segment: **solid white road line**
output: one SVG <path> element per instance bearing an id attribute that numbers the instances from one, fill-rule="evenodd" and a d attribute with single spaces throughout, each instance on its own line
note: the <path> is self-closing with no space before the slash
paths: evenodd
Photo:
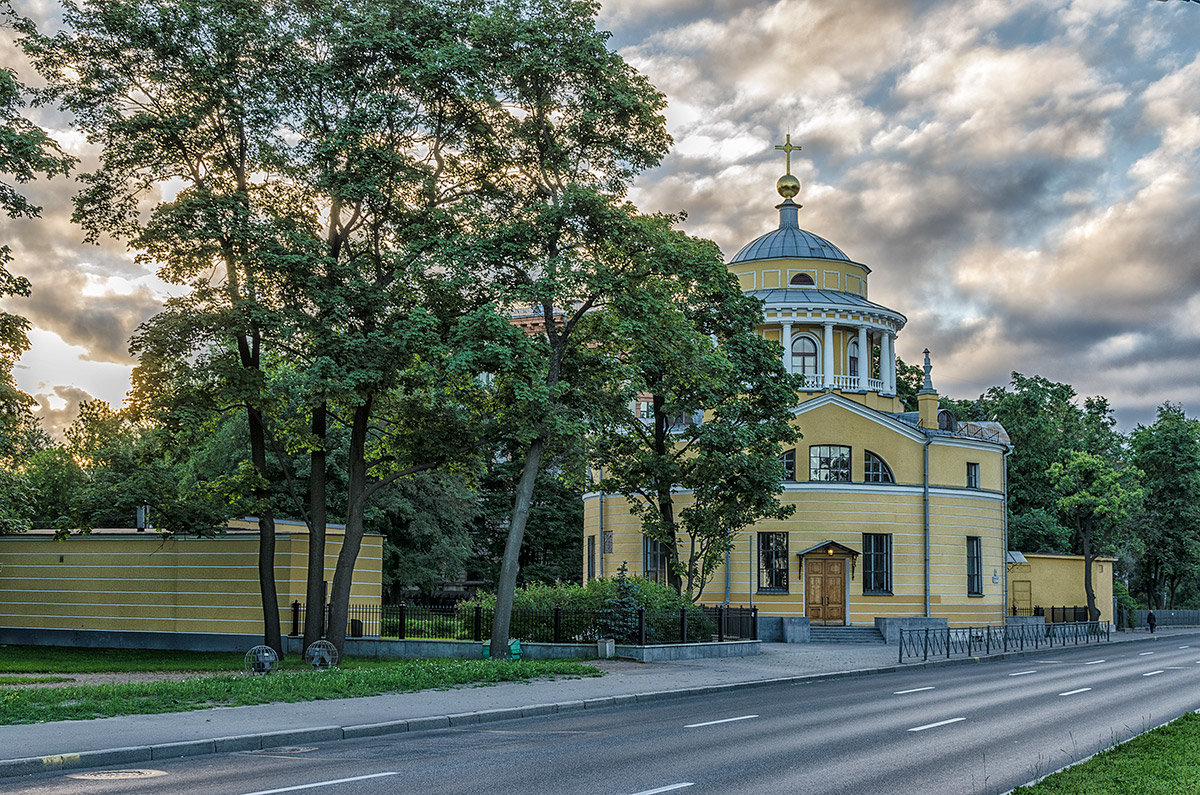
<path id="1" fill-rule="evenodd" d="M 908 729 L 909 732 L 918 732 L 966 720 L 966 717 L 959 717 Z"/>
<path id="2" fill-rule="evenodd" d="M 758 715 L 747 715 L 743 716 L 729 718 L 698 723 L 686 725 L 684 728 L 694 728 L 726 723 L 751 719 L 759 717 Z"/>
<path id="3" fill-rule="evenodd" d="M 1098 660 L 1091 661 L 1084 663 L 1084 665 L 1091 665 L 1098 664 L 1106 662 L 1106 660 L 1102 659 Z"/>
<path id="4" fill-rule="evenodd" d="M 1154 654 L 1154 652 L 1152 651 L 1146 651 L 1148 652 L 1143 652 L 1138 655 L 1139 656 L 1145 656 Z"/>
<path id="5" fill-rule="evenodd" d="M 277 793 L 289 792 L 301 790 L 335 785 L 345 783 L 398 775 L 398 772 L 384 772 L 380 773 L 320 782 L 310 784 L 246 793 L 246 795 L 273 795 Z"/>
<path id="6" fill-rule="evenodd" d="M 688 782 L 683 782 L 675 784 L 635 793 L 632 795 L 655 795 L 666 792 L 682 789 L 687 787 L 694 786 L 694 783 Z"/>
<path id="7" fill-rule="evenodd" d="M 1007 674 L 1011 677 L 1016 676 L 1021 676 L 1036 673 L 1036 670 L 1028 670 L 1024 671 Z"/>
<path id="8" fill-rule="evenodd" d="M 1060 696 L 1069 696 L 1089 691 L 1093 688 L 1080 688 L 1078 689 L 1069 691 L 1057 694 Z"/>
<path id="9" fill-rule="evenodd" d="M 1158 670 L 1154 671 L 1142 674 L 1143 677 L 1151 676 L 1163 673 L 1165 671 L 1161 670 Z"/>
<path id="10" fill-rule="evenodd" d="M 894 691 L 894 695 L 908 694 L 918 692 L 926 691 L 935 689 L 934 686 L 924 686 L 926 687 L 921 687 L 898 691 Z"/>

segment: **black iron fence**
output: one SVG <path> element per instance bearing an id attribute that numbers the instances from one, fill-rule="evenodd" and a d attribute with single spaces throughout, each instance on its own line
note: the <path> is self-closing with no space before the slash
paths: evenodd
<path id="1" fill-rule="evenodd" d="M 1021 608 L 1014 605 L 1011 609 L 1011 616 L 1026 616 L 1045 617 L 1048 623 L 1068 623 L 1089 622 L 1089 618 L 1087 606 L 1052 606 L 1048 607 L 1036 606 L 1029 608 Z"/>
<path id="2" fill-rule="evenodd" d="M 514 609 L 510 621 L 510 636 L 525 642 L 564 643 L 593 643 L 600 638 L 614 638 L 618 643 L 642 645 L 673 643 L 693 643 L 757 638 L 757 608 L 711 607 L 696 606 L 675 609 L 655 610 L 642 608 L 589 610 L 572 608 Z M 490 638 L 495 610 L 477 605 L 440 606 L 351 604 L 348 611 L 346 637 L 363 637 L 481 641 Z M 306 606 L 297 600 L 291 607 L 291 635 L 297 636 L 303 633 Z M 327 626 L 329 617 L 327 607 L 324 619 Z"/>
<path id="3" fill-rule="evenodd" d="M 1001 652 L 1049 647 L 1097 643 L 1109 640 L 1111 636 L 1111 622 L 1083 622 L 1014 625 L 917 629 L 900 631 L 898 662 L 944 658 L 950 658 L 955 655 L 968 656 L 986 655 Z"/>

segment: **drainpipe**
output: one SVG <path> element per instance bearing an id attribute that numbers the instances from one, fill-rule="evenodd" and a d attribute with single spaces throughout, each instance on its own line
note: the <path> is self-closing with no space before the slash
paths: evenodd
<path id="1" fill-rule="evenodd" d="M 725 550 L 725 602 L 720 603 L 722 606 L 727 605 L 730 601 L 730 550 Z"/>
<path id="2" fill-rule="evenodd" d="M 749 593 L 749 606 L 753 609 L 753 603 L 756 574 L 754 558 L 754 533 L 752 530 L 749 535 L 750 564 L 748 589 Z"/>
<path id="3" fill-rule="evenodd" d="M 605 574 L 604 555 L 604 496 L 602 483 L 603 477 L 603 468 L 599 467 L 598 483 L 599 503 L 599 538 L 600 578 L 604 578 Z"/>
<path id="4" fill-rule="evenodd" d="M 931 617 L 930 606 L 930 553 L 931 549 L 930 530 L 930 484 L 929 461 L 929 450 L 932 439 L 927 437 L 923 447 L 924 457 L 924 476 L 923 491 L 924 513 L 924 616 L 927 618 Z"/>
<path id="5" fill-rule="evenodd" d="M 1003 566 L 1004 573 L 1003 578 L 1004 600 L 1004 621 L 1006 625 L 1010 609 L 1009 596 L 1008 567 L 1007 555 L 1009 543 L 1009 532 L 1007 512 L 1008 499 L 1007 476 L 1007 460 L 1013 448 L 1006 450 L 1002 458 L 1003 495 L 1002 510 L 1004 547 Z"/>

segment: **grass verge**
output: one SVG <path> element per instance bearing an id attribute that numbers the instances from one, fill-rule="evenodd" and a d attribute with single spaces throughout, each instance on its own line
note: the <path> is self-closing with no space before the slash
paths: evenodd
<path id="1" fill-rule="evenodd" d="M 1131 792 L 1140 795 L 1171 795 L 1200 792 L 1200 715 L 1189 713 L 1169 724 L 1139 736 L 1125 743 L 1098 754 L 1088 761 L 1051 775 L 1035 786 L 1015 788 L 1014 793 L 1025 795 L 1049 795 L 1087 793 L 1091 795 L 1126 795 Z"/>
<path id="2" fill-rule="evenodd" d="M 73 677 L 55 676 L 6 676 L 0 675 L 0 686 L 30 684 L 40 684 L 57 683 L 74 681 Z"/>
<path id="3" fill-rule="evenodd" d="M 0 673 L 53 674 L 182 671 L 242 671 L 244 656 L 240 653 L 214 653 L 162 650 L 83 648 L 8 645 L 0 647 Z"/>
<path id="4" fill-rule="evenodd" d="M 546 676 L 600 676 L 595 666 L 564 660 L 498 662 L 468 659 L 404 660 L 351 660 L 338 669 L 322 672 L 306 670 L 254 677 L 242 674 L 200 675 L 180 681 L 99 685 L 82 685 L 32 689 L 12 688 L 0 690 L 0 723 L 9 725 L 61 720 L 78 720 L 125 715 L 187 711 L 215 707 L 347 698 L 476 684 L 529 680 Z"/>

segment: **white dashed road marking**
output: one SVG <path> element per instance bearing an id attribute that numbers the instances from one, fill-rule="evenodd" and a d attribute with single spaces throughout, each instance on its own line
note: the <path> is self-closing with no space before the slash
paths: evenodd
<path id="1" fill-rule="evenodd" d="M 962 721 L 966 719 L 965 717 L 959 717 L 908 729 L 909 732 L 918 732 Z"/>
<path id="2" fill-rule="evenodd" d="M 1163 673 L 1165 671 L 1161 670 L 1158 670 L 1154 671 L 1142 674 L 1143 677 L 1151 676 Z"/>
<path id="3" fill-rule="evenodd" d="M 282 793 L 335 785 L 345 783 L 398 775 L 397 771 L 380 773 L 313 783 L 312 784 L 300 785 L 276 789 L 252 792 L 245 795 L 273 795 L 276 793 Z"/>
<path id="4" fill-rule="evenodd" d="M 926 687 L 921 687 L 898 691 L 893 691 L 895 695 L 907 694 L 931 690 L 935 688 L 932 686 L 924 686 Z"/>
<path id="5" fill-rule="evenodd" d="M 1078 689 L 1069 691 L 1057 694 L 1060 696 L 1069 696 L 1089 691 L 1093 688 L 1080 688 Z"/>
<path id="6" fill-rule="evenodd" d="M 634 794 L 635 795 L 657 795 L 657 794 L 681 789 L 695 785 L 691 782 L 682 782 L 649 790 L 642 791 Z"/>
<path id="7" fill-rule="evenodd" d="M 1154 652 L 1152 651 L 1146 651 L 1148 652 L 1143 652 L 1138 655 L 1139 656 L 1145 656 L 1154 654 Z"/>
<path id="8" fill-rule="evenodd" d="M 1011 677 L 1016 676 L 1021 676 L 1036 673 L 1036 670 L 1028 670 L 1024 671 L 1007 674 Z"/>
<path id="9" fill-rule="evenodd" d="M 759 717 L 758 715 L 747 715 L 743 716 L 729 718 L 710 721 L 686 725 L 684 728 L 694 728 L 726 723 L 751 719 Z"/>

